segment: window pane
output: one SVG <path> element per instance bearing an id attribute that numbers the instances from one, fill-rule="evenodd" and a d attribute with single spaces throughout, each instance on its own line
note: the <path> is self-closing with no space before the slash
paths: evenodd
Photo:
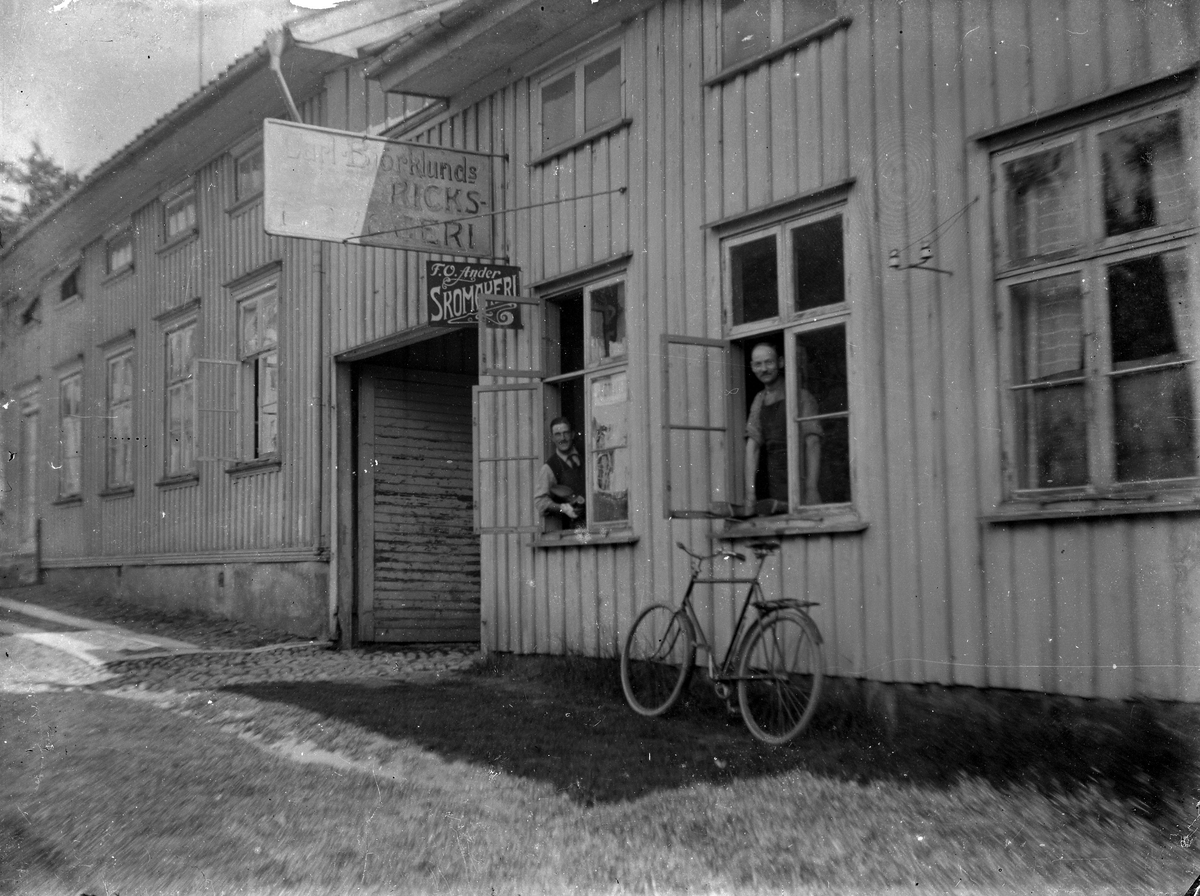
<path id="1" fill-rule="evenodd" d="M 1183 252 L 1177 251 L 1131 260 L 1108 266 L 1108 287 L 1112 353 L 1114 438 L 1117 481 L 1134 481 L 1194 476 L 1197 470 L 1193 400 L 1188 366 L 1176 362 L 1193 358 L 1191 315 L 1188 306 L 1187 263 Z"/>
<path id="2" fill-rule="evenodd" d="M 1088 478 L 1084 387 L 1081 382 L 1065 385 L 1018 391 L 1017 396 L 1019 486 L 1025 488 L 1054 488 L 1085 485 Z"/>
<path id="3" fill-rule="evenodd" d="M 256 304 L 251 301 L 242 306 L 242 329 L 241 352 L 244 357 L 252 355 L 258 351 L 260 346 L 258 318 L 258 309 Z"/>
<path id="4" fill-rule="evenodd" d="M 571 141 L 576 135 L 575 100 L 575 74 L 573 72 L 553 82 L 545 85 L 541 88 L 542 114 L 542 150 L 546 151 L 553 147 Z"/>
<path id="5" fill-rule="evenodd" d="M 849 421 L 849 400 L 844 325 L 801 333 L 796 340 L 797 417 L 801 439 L 800 454 L 801 487 L 800 496 L 802 504 L 850 502 L 851 498 Z"/>
<path id="6" fill-rule="evenodd" d="M 235 164 L 236 169 L 235 180 L 236 195 L 238 199 L 244 199 L 263 191 L 263 148 L 258 148 L 238 158 Z"/>
<path id="7" fill-rule="evenodd" d="M 622 283 L 616 283 L 591 291 L 590 298 L 589 364 L 594 364 L 611 358 L 623 356 L 626 350 L 625 311 L 624 289 Z"/>
<path id="8" fill-rule="evenodd" d="M 1133 364 L 1143 365 L 1148 361 L 1164 361 L 1179 357 L 1183 340 L 1190 341 L 1191 330 L 1186 279 L 1186 260 L 1180 251 L 1126 261 L 1108 267 L 1108 290 L 1113 369 Z"/>
<path id="9" fill-rule="evenodd" d="M 779 316 L 778 297 L 777 266 L 775 236 L 769 236 L 751 242 L 732 247 L 729 254 L 731 273 L 733 321 L 735 325 Z"/>
<path id="10" fill-rule="evenodd" d="M 1178 111 L 1173 111 L 1100 134 L 1106 234 L 1112 236 L 1151 227 L 1184 222 L 1192 214 L 1192 202 Z"/>
<path id="11" fill-rule="evenodd" d="M 590 467 L 593 487 L 592 506 L 588 512 L 589 519 L 596 523 L 628 520 L 627 375 L 622 371 L 592 380 L 590 393 L 592 450 Z"/>
<path id="12" fill-rule="evenodd" d="M 771 42 L 770 27 L 770 0 L 722 0 L 721 14 L 722 66 L 727 67 L 769 50 Z"/>
<path id="13" fill-rule="evenodd" d="M 62 380 L 60 384 L 60 452 L 59 495 L 77 495 L 81 489 L 81 467 L 82 421 L 81 416 L 82 378 L 77 375 Z"/>
<path id="14" fill-rule="evenodd" d="M 784 41 L 803 34 L 837 17 L 837 0 L 805 0 L 801 3 L 796 0 L 783 0 L 783 15 Z"/>
<path id="15" fill-rule="evenodd" d="M 166 230 L 166 236 L 168 240 L 180 235 L 191 231 L 195 225 L 195 197 L 192 192 L 167 203 L 165 208 Z"/>
<path id="16" fill-rule="evenodd" d="M 260 312 L 260 331 L 263 349 L 277 344 L 277 295 L 273 292 L 263 297 L 259 304 Z"/>
<path id="17" fill-rule="evenodd" d="M 132 264 L 133 254 L 132 237 L 127 233 L 111 241 L 108 245 L 108 272 L 113 273 Z"/>
<path id="18" fill-rule="evenodd" d="M 589 131 L 604 124 L 619 119 L 621 115 L 621 52 L 618 48 L 586 65 L 584 72 L 585 130 Z"/>
<path id="19" fill-rule="evenodd" d="M 1078 485 L 1087 483 L 1086 422 L 1085 412 L 1083 314 L 1081 281 L 1078 274 L 1067 274 L 1012 286 L 1013 318 L 1014 384 L 1037 384 L 1037 388 L 1016 391 L 1019 479 L 1021 487 L 1045 488 Z"/>
<path id="20" fill-rule="evenodd" d="M 278 416 L 278 361 L 277 352 L 272 351 L 263 355 L 257 362 L 258 397 L 257 406 L 258 419 L 256 423 L 258 436 L 256 450 L 256 456 L 277 452 Z"/>
<path id="21" fill-rule="evenodd" d="M 795 229 L 791 233 L 794 275 L 794 311 L 800 311 L 843 302 L 844 298 L 843 244 L 842 219 L 838 217 L 812 223 Z"/>
<path id="22" fill-rule="evenodd" d="M 1073 250 L 1081 244 L 1080 178 L 1074 146 L 1065 145 L 1010 161 L 1003 166 L 1006 197 L 1008 252 L 1010 263 Z"/>
<path id="23" fill-rule="evenodd" d="M 558 339 L 558 350 L 557 354 L 558 368 L 554 373 L 564 374 L 583 370 L 585 365 L 584 350 L 584 329 L 582 292 L 549 301 L 547 308 L 549 329 L 548 337 Z"/>

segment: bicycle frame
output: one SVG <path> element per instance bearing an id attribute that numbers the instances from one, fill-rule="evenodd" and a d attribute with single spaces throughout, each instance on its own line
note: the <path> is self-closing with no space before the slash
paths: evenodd
<path id="1" fill-rule="evenodd" d="M 686 614 L 696 637 L 696 646 L 706 652 L 708 677 L 714 682 L 723 684 L 739 679 L 733 670 L 745 636 L 753 626 L 745 621 L 751 604 L 761 616 L 774 609 L 765 602 L 759 577 L 769 551 L 757 548 L 753 549 L 757 559 L 753 577 L 734 576 L 722 577 L 702 575 L 705 562 L 710 566 L 718 558 L 745 561 L 744 555 L 731 551 L 720 551 L 706 557 L 694 554 L 680 542 L 679 547 L 689 555 L 692 572 L 688 586 L 681 601 L 680 610 Z M 715 651 L 691 602 L 696 584 L 726 584 L 732 586 L 745 584 L 749 586 L 737 618 L 732 635 L 724 656 L 719 663 L 715 662 Z M 803 612 L 799 602 L 788 602 L 787 604 Z"/>

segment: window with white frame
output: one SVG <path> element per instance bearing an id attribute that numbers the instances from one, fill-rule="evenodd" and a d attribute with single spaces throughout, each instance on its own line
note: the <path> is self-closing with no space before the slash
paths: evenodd
<path id="1" fill-rule="evenodd" d="M 82 486 L 82 411 L 83 383 L 81 371 L 76 370 L 61 376 L 59 380 L 59 445 L 58 498 L 68 498 L 80 496 Z"/>
<path id="2" fill-rule="evenodd" d="M 1198 379 L 1195 317 L 1196 205 L 1189 170 L 1196 124 L 1185 101 L 1173 100 L 1097 120 L 1085 126 L 993 153 L 995 199 L 997 288 L 1001 313 L 1007 495 L 1097 496 L 1194 483 L 1198 472 L 1195 403 Z"/>
<path id="3" fill-rule="evenodd" d="M 126 228 L 113 236 L 106 242 L 106 271 L 107 275 L 113 275 L 132 268 L 134 260 L 133 233 L 132 228 Z"/>
<path id="4" fill-rule="evenodd" d="M 728 68 L 769 53 L 773 50 L 784 46 L 820 26 L 836 18 L 838 13 L 838 0 L 722 0 L 720 24 L 721 40 L 721 68 Z"/>
<path id="5" fill-rule="evenodd" d="M 628 395 L 625 283 L 614 278 L 548 298 L 546 305 L 546 336 L 550 349 L 545 383 L 546 421 L 563 415 L 569 419 L 580 439 L 587 483 L 586 510 L 588 526 L 628 525 L 629 517 Z M 562 522 L 548 514 L 547 527 L 558 528 Z M 547 454 L 556 449 L 548 445 Z"/>
<path id="6" fill-rule="evenodd" d="M 276 283 L 272 282 L 259 286 L 238 302 L 240 360 L 242 364 L 242 428 L 242 444 L 240 456 L 246 459 L 255 459 L 275 455 L 278 451 L 279 360 L 277 322 L 278 293 Z"/>
<path id="7" fill-rule="evenodd" d="M 239 202 L 256 196 L 262 192 L 264 187 L 263 147 L 260 143 L 234 156 L 234 202 Z"/>
<path id="8" fill-rule="evenodd" d="M 807 506 L 851 503 L 851 386 L 847 358 L 850 309 L 845 290 L 844 212 L 834 209 L 727 238 L 723 244 L 727 322 L 732 351 L 731 363 L 735 416 L 732 429 L 736 446 L 744 447 L 731 502 L 760 515 L 802 513 Z"/>
<path id="9" fill-rule="evenodd" d="M 169 243 L 182 239 L 195 232 L 197 223 L 196 202 L 196 191 L 190 182 L 185 185 L 178 187 L 162 199 L 163 227 L 163 242 Z"/>
<path id="10" fill-rule="evenodd" d="M 106 359 L 106 423 L 105 484 L 107 489 L 126 489 L 133 486 L 133 351 L 131 347 L 111 356 Z"/>
<path id="11" fill-rule="evenodd" d="M 197 324 L 192 320 L 175 326 L 165 333 L 165 434 L 166 442 L 165 473 L 168 477 L 184 475 L 195 470 L 195 388 L 194 337 Z"/>
<path id="12" fill-rule="evenodd" d="M 622 53 L 620 47 L 609 47 L 583 59 L 565 72 L 561 71 L 542 80 L 539 86 L 541 133 L 541 153 L 548 153 L 559 147 L 567 146 L 620 121 L 624 115 L 624 103 Z"/>

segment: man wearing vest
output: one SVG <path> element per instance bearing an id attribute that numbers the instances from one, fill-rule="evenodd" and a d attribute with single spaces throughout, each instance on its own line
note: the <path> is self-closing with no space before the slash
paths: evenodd
<path id="1" fill-rule="evenodd" d="M 744 483 L 746 515 L 787 513 L 788 509 L 788 475 L 786 402 L 784 370 L 785 364 L 777 348 L 769 343 L 758 343 L 752 348 L 750 369 L 763 385 L 763 390 L 753 400 L 747 421 Z M 819 421 L 805 420 L 800 424 L 799 467 L 805 476 L 800 490 L 801 504 L 821 504 L 818 488 L 821 444 L 823 430 Z M 801 384 L 798 389 L 799 415 L 804 418 L 814 417 L 819 413 L 815 399 Z M 766 494 L 762 502 L 757 501 L 756 486 L 760 454 L 765 454 Z"/>
<path id="2" fill-rule="evenodd" d="M 572 423 L 568 418 L 560 416 L 551 421 L 551 437 L 555 450 L 548 458 L 539 472 L 534 498 L 535 508 L 543 517 L 560 519 L 563 529 L 586 527 L 585 501 L 586 477 L 582 458 L 575 442 L 575 434 Z"/>

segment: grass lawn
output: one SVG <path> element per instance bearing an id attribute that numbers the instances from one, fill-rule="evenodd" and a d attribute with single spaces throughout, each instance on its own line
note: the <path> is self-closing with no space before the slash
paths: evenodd
<path id="1" fill-rule="evenodd" d="M 218 691 L 171 696 L 181 713 L 97 691 L 0 695 L 0 893 L 354 893 L 603 894 L 734 893 L 1183 893 L 1200 870 L 1200 848 L 1182 845 L 1196 797 L 1186 743 L 1147 707 L 1133 707 L 1118 718 L 1065 712 L 972 714 L 933 710 L 886 738 L 847 702 L 831 701 L 811 733 L 785 749 L 762 747 L 717 703 L 698 690 L 676 717 L 645 721 L 625 708 L 611 663 L 501 660 L 477 675 L 404 683 L 340 682 L 232 686 Z M 265 743 L 302 739 L 308 757 L 318 748 L 357 758 L 357 766 L 300 763 L 253 746 L 245 734 Z"/>

